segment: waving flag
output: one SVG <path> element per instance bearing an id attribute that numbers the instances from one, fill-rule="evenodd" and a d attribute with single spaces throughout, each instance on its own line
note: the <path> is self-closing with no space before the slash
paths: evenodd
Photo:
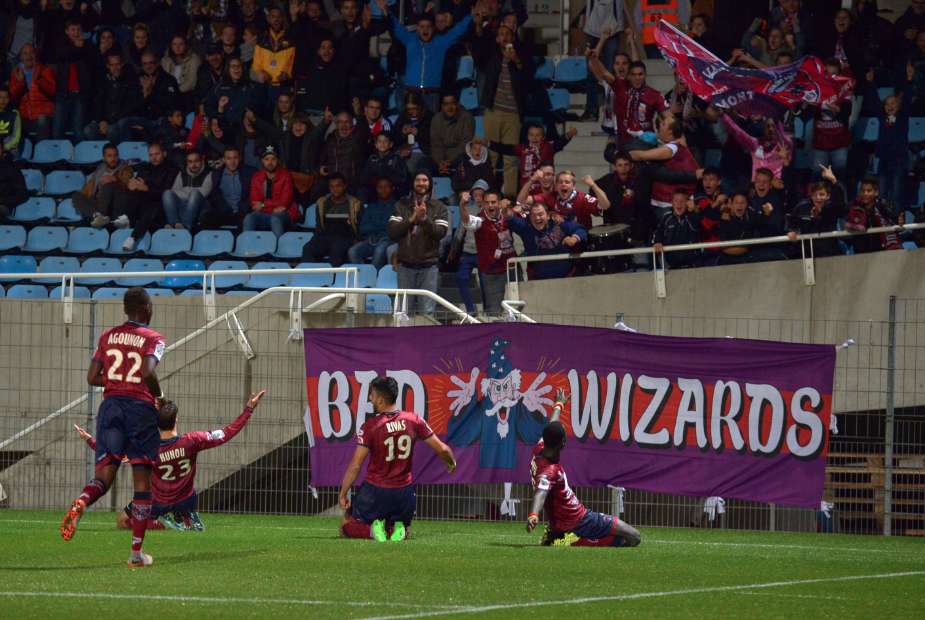
<path id="1" fill-rule="evenodd" d="M 743 114 L 759 114 L 767 116 L 776 116 L 803 103 L 813 106 L 836 102 L 848 95 L 853 85 L 853 80 L 844 77 L 827 75 L 822 60 L 809 55 L 793 63 L 763 69 L 745 68 L 730 66 L 667 22 L 661 21 L 656 29 L 655 38 L 661 53 L 694 94 L 720 108 L 734 109 Z"/>

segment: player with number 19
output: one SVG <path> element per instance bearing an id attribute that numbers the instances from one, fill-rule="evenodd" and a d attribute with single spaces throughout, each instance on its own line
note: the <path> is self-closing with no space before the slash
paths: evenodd
<path id="1" fill-rule="evenodd" d="M 345 513 L 340 532 L 346 537 L 397 541 L 404 540 L 415 512 L 416 499 L 412 471 L 413 444 L 420 439 L 434 450 L 452 473 L 456 466 L 452 450 L 434 434 L 427 422 L 412 412 L 399 411 L 396 406 L 398 386 L 394 378 L 379 376 L 370 385 L 370 400 L 375 414 L 367 419 L 357 433 L 357 446 L 352 459 L 345 472 L 338 501 Z M 348 494 L 368 456 L 369 459 L 365 480 L 353 502 Z"/>

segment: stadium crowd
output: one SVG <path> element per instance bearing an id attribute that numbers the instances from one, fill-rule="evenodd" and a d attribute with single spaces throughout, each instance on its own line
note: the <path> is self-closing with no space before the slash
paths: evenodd
<path id="1" fill-rule="evenodd" d="M 588 93 L 584 119 L 601 118 L 612 172 L 598 179 L 556 167 L 556 156 L 577 133 L 549 99 L 543 61 L 526 29 L 527 9 L 523 0 L 449 0 L 408 2 L 404 11 L 381 0 L 201 1 L 83 2 L 75 0 L 5 0 L 0 33 L 5 51 L 0 74 L 0 224 L 28 222 L 17 207 L 38 191 L 25 185 L 24 168 L 87 169 L 85 184 L 68 195 L 75 213 L 68 225 L 129 231 L 120 245 L 123 253 L 137 252 L 143 239 L 161 229 L 272 231 L 277 238 L 302 227 L 314 232 L 303 238 L 302 259 L 309 262 L 394 264 L 398 287 L 437 290 L 439 268 L 454 270 L 467 310 L 477 309 L 469 287 L 472 270 L 479 273 L 485 313 L 499 313 L 508 258 L 516 255 L 514 234 L 530 256 L 638 246 L 668 246 L 894 225 L 895 232 L 815 243 L 816 256 L 895 249 L 916 241 L 901 225 L 921 220 L 925 101 L 925 0 L 916 0 L 891 23 L 878 14 L 876 1 L 858 0 L 853 9 L 811 10 L 809 1 L 781 0 L 754 18 L 736 47 L 722 43 L 706 14 L 693 13 L 686 1 L 661 2 L 658 14 L 734 66 L 782 66 L 810 53 L 824 59 L 826 71 L 853 79 L 837 103 L 789 110 L 782 118 L 744 117 L 701 101 L 679 79 L 667 94 L 646 85 L 646 58 L 658 58 L 649 2 L 597 2 L 582 18 L 588 79 L 569 86 Z M 783 259 L 800 254 L 797 243 L 665 252 L 669 268 Z M 568 260 L 531 263 L 532 279 L 650 267 L 645 262 Z M 95 145 L 99 155 L 86 163 L 38 159 L 39 148 L 56 140 Z M 123 157 L 120 143 L 146 142 L 135 158 Z M 433 303 L 425 301 L 418 311 L 433 312 Z"/>

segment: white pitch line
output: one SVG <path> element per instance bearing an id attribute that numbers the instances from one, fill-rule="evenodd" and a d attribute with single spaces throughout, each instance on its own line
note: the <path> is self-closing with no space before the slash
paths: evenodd
<path id="1" fill-rule="evenodd" d="M 457 606 L 413 604 L 386 602 L 346 601 L 276 598 L 242 597 L 221 597 L 169 595 L 123 594 L 84 592 L 48 592 L 26 591 L 0 591 L 0 597 L 45 598 L 74 598 L 124 600 L 159 601 L 219 604 L 270 604 L 316 606 L 333 606 L 374 607 L 381 606 L 419 608 L 424 607 L 439 607 L 447 611 L 454 611 L 462 608 Z"/>
<path id="2" fill-rule="evenodd" d="M 812 545 L 779 544 L 765 543 L 742 543 L 722 542 L 700 541 L 685 541 L 661 539 L 652 539 L 643 537 L 643 543 L 687 545 L 757 548 L 782 549 L 792 549 L 816 551 L 842 551 L 857 552 L 886 553 L 895 554 L 897 550 L 890 550 L 863 548 L 842 547 L 825 545 L 816 546 Z"/>
<path id="3" fill-rule="evenodd" d="M 695 594 L 725 592 L 814 584 L 876 579 L 885 579 L 901 577 L 925 575 L 925 571 L 901 572 L 798 580 L 700 588 L 653 592 L 645 592 L 621 595 L 590 597 L 544 601 L 464 607 L 453 610 L 429 611 L 396 615 L 368 617 L 361 620 L 399 620 L 458 614 L 475 614 L 493 611 L 501 611 L 541 607 L 633 600 Z"/>
<path id="4" fill-rule="evenodd" d="M 735 593 L 738 595 L 761 596 L 784 598 L 812 599 L 833 600 L 846 600 L 846 597 L 823 596 L 809 595 L 785 594 L 781 593 L 759 592 L 743 591 Z"/>

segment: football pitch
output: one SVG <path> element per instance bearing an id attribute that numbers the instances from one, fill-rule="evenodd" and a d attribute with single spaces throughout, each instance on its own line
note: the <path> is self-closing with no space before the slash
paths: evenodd
<path id="1" fill-rule="evenodd" d="M 206 532 L 149 531 L 144 549 L 156 558 L 153 568 L 130 570 L 125 567 L 131 533 L 115 530 L 113 513 L 88 513 L 71 543 L 62 542 L 58 533 L 59 513 L 28 511 L 0 511 L 0 618 L 95 617 L 216 617 L 415 618 L 449 617 L 538 618 L 689 617 L 702 618 L 925 618 L 925 539 L 674 529 L 642 528 L 643 543 L 635 549 L 543 548 L 537 545 L 539 533 L 528 535 L 520 522 L 496 523 L 416 521 L 409 540 L 398 544 L 339 539 L 336 519 L 313 517 L 276 517 L 203 514 Z"/>

